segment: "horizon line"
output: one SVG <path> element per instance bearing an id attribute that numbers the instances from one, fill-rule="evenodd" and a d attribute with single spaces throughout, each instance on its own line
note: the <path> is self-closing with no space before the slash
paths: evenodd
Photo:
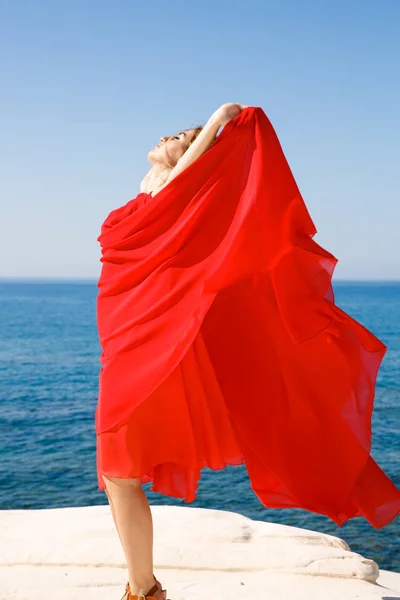
<path id="1" fill-rule="evenodd" d="M 0 276 L 0 282 L 15 281 L 13 282 L 22 281 L 26 281 L 37 282 L 41 281 L 64 282 L 98 282 L 99 277 L 62 276 Z M 333 275 L 332 281 L 341 282 L 377 282 L 400 283 L 400 278 L 350 278 L 352 277 L 345 278 L 341 277 L 336 279 Z"/>

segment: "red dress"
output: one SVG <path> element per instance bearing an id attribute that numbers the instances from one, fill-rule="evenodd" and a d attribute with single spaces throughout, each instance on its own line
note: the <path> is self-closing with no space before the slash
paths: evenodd
<path id="1" fill-rule="evenodd" d="M 337 259 L 311 239 L 316 232 L 273 129 L 262 108 L 248 107 L 226 126 L 210 149 L 154 197 L 143 193 L 108 215 L 99 237 L 103 265 L 98 284 L 97 317 L 102 352 L 96 424 L 99 489 L 105 488 L 101 474 L 125 478 L 139 477 L 157 492 L 193 501 L 203 466 L 217 469 L 245 462 L 253 490 L 265 507 L 296 507 L 327 515 L 340 526 L 351 517 L 362 515 L 375 527 L 383 527 L 400 512 L 400 492 L 370 456 L 372 411 L 377 373 L 386 348 L 378 338 L 335 305 L 331 279 Z"/>
<path id="2" fill-rule="evenodd" d="M 118 429 L 106 432 L 98 436 L 98 473 L 119 477 L 141 477 L 142 483 L 153 481 L 151 490 L 184 499 L 189 502 L 195 499 L 201 469 L 206 466 L 215 469 L 222 469 L 228 464 L 237 465 L 243 462 L 241 450 L 203 339 L 200 332 L 186 355 L 167 378 L 135 411 L 130 419 Z M 104 481 L 99 475 L 99 488 L 104 489 Z"/>

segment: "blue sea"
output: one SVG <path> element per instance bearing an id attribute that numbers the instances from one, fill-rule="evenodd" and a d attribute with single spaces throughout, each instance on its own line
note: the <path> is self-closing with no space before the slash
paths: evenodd
<path id="1" fill-rule="evenodd" d="M 97 336 L 95 309 L 97 290 L 96 281 L 2 280 L 0 284 L 0 440 L 1 448 L 0 475 L 0 509 L 29 509 L 106 504 L 106 494 L 97 490 L 95 459 L 94 413 L 97 397 L 100 349 Z M 337 304 L 377 335 L 389 348 L 379 372 L 373 421 L 373 457 L 399 487 L 400 483 L 399 461 L 400 454 L 400 282 L 333 282 Z M 204 469 L 196 501 L 188 506 L 194 506 L 235 511 L 255 519 L 280 523 L 326 532 L 344 538 L 353 550 L 377 561 L 381 568 L 400 571 L 400 518 L 380 530 L 375 530 L 362 518 L 355 518 L 340 528 L 327 518 L 297 509 L 268 509 L 262 506 L 250 488 L 245 466 L 241 465 L 218 471 Z M 149 484 L 145 486 L 151 504 L 185 504 L 181 501 L 148 491 Z"/>

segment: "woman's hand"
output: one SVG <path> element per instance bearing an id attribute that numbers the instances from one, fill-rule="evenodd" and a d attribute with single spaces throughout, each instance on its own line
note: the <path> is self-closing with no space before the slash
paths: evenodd
<path id="1" fill-rule="evenodd" d="M 215 111 L 211 117 L 211 119 L 216 121 L 221 127 L 225 126 L 228 122 L 234 118 L 245 108 L 248 106 L 242 104 L 236 103 L 224 103 L 220 108 Z"/>

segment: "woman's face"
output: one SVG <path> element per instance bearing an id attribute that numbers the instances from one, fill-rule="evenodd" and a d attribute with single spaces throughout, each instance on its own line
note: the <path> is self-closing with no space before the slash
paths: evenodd
<path id="1" fill-rule="evenodd" d="M 148 158 L 152 165 L 156 163 L 174 167 L 187 149 L 192 138 L 195 133 L 195 129 L 185 131 L 181 130 L 171 136 L 165 136 L 160 138 L 160 142 L 153 148 L 152 148 L 148 154 Z"/>

